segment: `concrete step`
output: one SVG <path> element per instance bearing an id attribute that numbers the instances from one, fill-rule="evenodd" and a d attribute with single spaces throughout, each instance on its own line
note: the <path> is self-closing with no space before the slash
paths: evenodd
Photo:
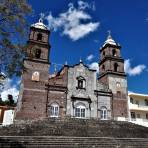
<path id="1" fill-rule="evenodd" d="M 87 120 L 88 119 L 75 119 L 71 118 L 61 119 L 56 119 L 48 118 L 46 119 L 34 121 L 21 121 L 15 122 L 15 124 L 8 127 L 5 127 L 1 128 L 0 126 L 0 134 L 1 136 L 6 135 L 6 136 L 10 135 L 21 136 L 21 135 L 26 136 L 41 136 L 39 135 L 46 136 L 70 136 L 87 137 L 85 136 L 92 137 L 104 137 L 108 136 L 113 137 L 136 137 L 134 138 L 143 137 L 148 138 L 148 128 L 125 122 L 109 121 L 103 121 L 91 119 Z"/>
<path id="2" fill-rule="evenodd" d="M 47 148 L 45 147 L 58 148 L 81 148 L 85 147 L 92 148 L 132 148 L 148 148 L 148 139 L 146 138 L 119 138 L 101 137 L 65 137 L 43 136 L 3 136 L 5 137 L 0 137 L 0 148 L 13 147 L 24 147 L 28 148 L 33 147 L 39 147 Z"/>

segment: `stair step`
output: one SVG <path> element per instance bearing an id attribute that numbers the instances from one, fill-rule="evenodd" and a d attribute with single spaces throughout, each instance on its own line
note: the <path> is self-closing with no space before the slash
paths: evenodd
<path id="1" fill-rule="evenodd" d="M 85 148 L 118 148 L 148 148 L 148 138 L 119 138 L 101 137 L 66 137 L 44 136 L 2 136 L 0 138 L 0 148 L 12 148 L 24 146 L 26 148 L 49 148 Z"/>

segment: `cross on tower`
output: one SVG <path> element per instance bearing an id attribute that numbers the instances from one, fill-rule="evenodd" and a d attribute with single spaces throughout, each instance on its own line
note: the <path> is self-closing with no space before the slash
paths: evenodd
<path id="1" fill-rule="evenodd" d="M 45 17 L 44 13 L 40 13 L 40 17 L 39 22 L 43 23 L 43 21 Z"/>
<path id="2" fill-rule="evenodd" d="M 111 35 L 111 30 L 106 31 L 108 32 L 108 36 L 107 39 L 111 39 L 112 38 Z"/>

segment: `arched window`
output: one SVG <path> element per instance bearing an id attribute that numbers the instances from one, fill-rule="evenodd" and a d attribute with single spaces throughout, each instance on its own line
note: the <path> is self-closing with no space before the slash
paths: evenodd
<path id="1" fill-rule="evenodd" d="M 59 115 L 59 105 L 56 103 L 52 103 L 50 107 L 50 117 L 58 117 Z"/>
<path id="2" fill-rule="evenodd" d="M 132 103 L 133 105 L 134 101 L 132 97 L 131 96 L 130 99 L 130 103 Z"/>
<path id="3" fill-rule="evenodd" d="M 116 49 L 113 49 L 112 51 L 112 55 L 115 56 L 117 56 Z"/>
<path id="4" fill-rule="evenodd" d="M 102 70 L 105 71 L 105 65 L 102 65 Z"/>
<path id="5" fill-rule="evenodd" d="M 41 56 L 41 49 L 36 49 L 35 54 L 36 59 L 37 58 L 40 58 Z"/>
<path id="6" fill-rule="evenodd" d="M 121 98 L 121 91 L 117 91 L 117 98 Z"/>
<path id="7" fill-rule="evenodd" d="M 103 56 L 105 56 L 105 51 L 103 51 Z"/>
<path id="8" fill-rule="evenodd" d="M 145 99 L 145 105 L 148 106 L 148 99 Z"/>
<path id="9" fill-rule="evenodd" d="M 80 77 L 77 77 L 77 88 L 82 89 L 84 89 L 86 86 L 85 87 L 86 83 L 85 85 L 86 81 L 85 80 L 82 76 L 78 76 Z"/>
<path id="10" fill-rule="evenodd" d="M 106 107 L 102 107 L 100 113 L 101 120 L 107 120 L 107 108 Z"/>
<path id="11" fill-rule="evenodd" d="M 40 41 L 42 40 L 42 35 L 43 34 L 39 33 L 37 35 L 37 40 Z"/>
<path id="12" fill-rule="evenodd" d="M 78 105 L 77 107 L 76 105 L 75 112 L 75 117 L 80 118 L 85 118 L 86 116 L 86 107 L 83 105 Z"/>
<path id="13" fill-rule="evenodd" d="M 32 81 L 39 81 L 40 73 L 36 71 L 34 73 L 33 71 L 32 77 Z"/>
<path id="14" fill-rule="evenodd" d="M 118 70 L 118 64 L 116 62 L 114 65 L 114 71 L 117 72 Z"/>

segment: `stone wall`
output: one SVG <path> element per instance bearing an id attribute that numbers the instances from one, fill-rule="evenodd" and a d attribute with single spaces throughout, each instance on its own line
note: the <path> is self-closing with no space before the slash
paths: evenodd
<path id="1" fill-rule="evenodd" d="M 108 119 L 111 119 L 111 106 L 112 102 L 111 98 L 112 96 L 110 93 L 110 92 L 106 86 L 98 81 L 97 80 L 96 71 L 91 70 L 81 62 L 80 63 L 68 69 L 68 85 L 67 104 L 67 115 L 71 116 L 75 116 L 75 108 L 76 108 L 78 104 L 83 104 L 86 108 L 86 118 L 100 118 L 100 113 L 101 107 L 103 107 L 107 108 L 108 112 Z M 85 88 L 81 89 L 77 88 L 78 86 L 78 82 L 77 77 L 79 77 L 79 76 L 83 77 L 85 80 Z M 90 100 L 91 102 L 91 103 L 89 102 Z"/>
<path id="2" fill-rule="evenodd" d="M 26 67 L 27 71 L 24 72 L 22 76 L 22 81 L 23 87 L 21 87 L 21 93 L 18 102 L 18 109 L 16 113 L 16 119 L 32 119 L 40 117 L 38 116 L 46 117 L 46 112 L 47 96 L 47 92 L 45 89 L 45 84 L 47 83 L 48 79 L 48 74 L 49 64 L 41 63 L 37 63 L 33 61 L 27 60 L 24 61 L 24 66 Z M 35 71 L 39 72 L 39 81 L 34 81 L 32 80 L 32 76 L 33 72 L 37 72 Z"/>
<path id="3" fill-rule="evenodd" d="M 97 113 L 97 99 L 95 95 L 94 96 L 94 91 L 96 88 L 96 72 L 88 69 L 81 61 L 79 64 L 72 67 L 69 67 L 68 72 L 68 86 L 67 103 L 67 115 L 70 116 L 74 116 L 74 109 L 77 105 L 78 104 L 83 104 L 86 108 L 86 118 L 95 117 L 96 117 Z M 83 77 L 85 80 L 84 79 L 85 86 L 83 89 L 79 88 L 78 87 L 78 82 L 77 78 L 79 77 Z M 76 98 L 72 101 L 72 97 Z M 91 104 L 89 101 L 87 100 L 91 100 Z M 90 109 L 91 107 L 91 111 Z"/>
<path id="4" fill-rule="evenodd" d="M 114 117 L 123 117 L 127 118 L 128 117 L 127 106 L 128 105 L 127 102 L 128 101 L 127 98 L 128 93 L 127 90 L 127 81 L 126 77 L 121 76 L 109 75 L 108 77 L 109 83 L 109 87 L 112 91 L 113 95 L 113 111 Z"/>
<path id="5" fill-rule="evenodd" d="M 59 72 L 52 77 L 50 78 L 49 79 L 47 87 L 48 93 L 48 102 L 47 104 L 48 116 L 50 116 L 50 108 L 52 103 L 54 103 L 58 104 L 59 108 L 59 116 L 60 118 L 64 118 L 66 114 L 67 97 L 67 83 L 68 79 L 67 81 L 68 73 L 68 67 L 66 66 L 64 66 Z"/>

